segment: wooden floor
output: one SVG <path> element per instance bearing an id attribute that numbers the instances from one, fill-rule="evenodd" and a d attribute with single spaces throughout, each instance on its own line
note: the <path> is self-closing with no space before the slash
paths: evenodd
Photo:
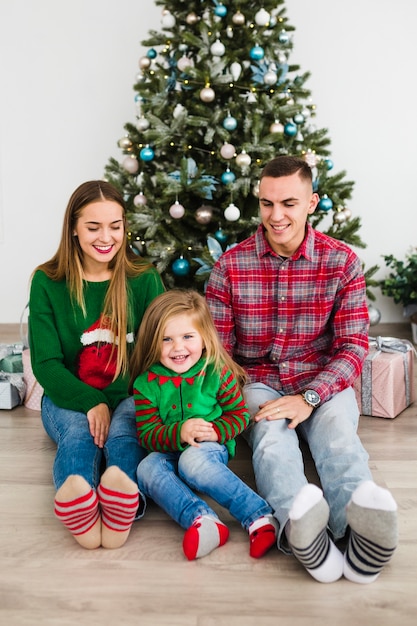
<path id="1" fill-rule="evenodd" d="M 181 548 L 183 531 L 154 505 L 150 506 L 144 519 L 135 523 L 125 547 L 115 551 L 82 549 L 55 518 L 52 511 L 54 492 L 51 476 L 55 448 L 43 430 L 39 414 L 23 407 L 0 411 L 0 624 L 6 626 L 73 626 L 137 625 L 142 626 L 331 626 L 391 625 L 406 626 L 417 623 L 417 406 L 417 402 L 393 420 L 367 417 L 360 418 L 360 435 L 370 455 L 370 465 L 376 481 L 391 490 L 399 506 L 400 543 L 392 561 L 377 581 L 370 585 L 357 585 L 344 579 L 329 585 L 316 583 L 292 557 L 273 550 L 260 560 L 249 558 L 247 535 L 227 512 L 214 505 L 232 530 L 228 544 L 202 559 L 187 563 Z M 243 441 L 239 441 L 237 459 L 232 462 L 233 469 L 253 486 L 249 452 Z M 371 328 L 371 334 L 411 338 L 407 325 L 382 325 Z M 0 342 L 9 343 L 19 339 L 18 325 L 0 325 Z M 307 459 L 308 471 L 312 477 L 311 460 Z"/>

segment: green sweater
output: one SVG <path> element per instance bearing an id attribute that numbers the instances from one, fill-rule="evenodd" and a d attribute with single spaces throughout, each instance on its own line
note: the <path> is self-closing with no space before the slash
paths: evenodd
<path id="1" fill-rule="evenodd" d="M 57 406 L 85 413 L 100 403 L 105 403 L 113 409 L 128 396 L 129 375 L 119 377 L 111 383 L 115 369 L 115 354 L 112 363 L 108 366 L 109 354 L 114 340 L 109 331 L 97 329 L 109 281 L 97 282 L 85 282 L 85 304 L 87 313 L 85 317 L 78 305 L 72 305 L 66 281 L 51 281 L 43 271 L 38 270 L 33 277 L 31 285 L 29 307 L 29 331 L 32 367 L 35 376 L 46 393 Z M 156 269 L 151 268 L 137 277 L 128 279 L 131 314 L 131 326 L 128 330 L 127 341 L 132 346 L 144 313 L 148 305 L 156 296 L 164 291 L 162 281 Z"/>
<path id="2" fill-rule="evenodd" d="M 141 445 L 151 451 L 183 451 L 189 446 L 181 442 L 180 432 L 182 424 L 189 418 L 202 418 L 213 423 L 219 442 L 225 444 L 231 457 L 235 454 L 235 437 L 245 430 L 249 423 L 250 416 L 237 381 L 230 371 L 224 368 L 221 373 L 215 371 L 210 363 L 203 372 L 204 360 L 203 358 L 184 374 L 177 374 L 159 363 L 152 366 L 150 370 L 137 377 L 134 384 L 134 395 L 138 436 Z"/>

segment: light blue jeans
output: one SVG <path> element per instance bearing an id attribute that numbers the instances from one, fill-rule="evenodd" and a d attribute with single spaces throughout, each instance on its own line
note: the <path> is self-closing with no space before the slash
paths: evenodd
<path id="1" fill-rule="evenodd" d="M 285 552 L 289 552 L 284 530 L 292 503 L 299 490 L 307 483 L 298 435 L 305 439 L 313 457 L 324 495 L 330 509 L 329 529 L 336 541 L 345 535 L 347 527 L 345 508 L 353 492 L 361 482 L 372 479 L 368 463 L 368 455 L 357 434 L 359 411 L 353 389 L 349 387 L 336 395 L 313 411 L 309 419 L 300 424 L 296 430 L 289 429 L 287 420 L 283 419 L 253 423 L 246 432 L 246 437 L 253 451 L 253 464 L 257 488 L 260 494 L 269 502 L 280 525 L 278 547 Z M 259 409 L 259 405 L 269 400 L 273 400 L 284 395 L 261 383 L 253 383 L 245 386 L 244 394 L 252 417 Z"/>
<path id="2" fill-rule="evenodd" d="M 136 483 L 136 470 L 139 463 L 147 453 L 139 444 L 137 438 L 134 402 L 133 397 L 126 398 L 117 406 L 112 415 L 108 437 L 102 449 L 95 445 L 93 438 L 90 433 L 87 417 L 84 413 L 60 408 L 55 405 L 48 396 L 43 396 L 41 415 L 45 430 L 50 437 L 57 445 L 57 449 L 53 469 L 53 479 L 56 489 L 59 489 L 68 477 L 73 474 L 82 476 L 94 490 L 98 486 L 103 468 L 116 465 L 123 471 Z"/>
<path id="3" fill-rule="evenodd" d="M 189 528 L 197 517 L 204 515 L 218 516 L 205 501 L 196 495 L 193 490 L 206 494 L 230 512 L 240 523 L 247 530 L 252 522 L 264 515 L 272 514 L 272 509 L 266 502 L 227 467 L 229 455 L 226 447 L 222 444 L 211 442 L 202 442 L 199 448 L 190 446 L 184 452 L 152 452 L 140 462 L 137 471 L 139 488 L 157 504 L 181 526 L 185 529 Z"/>

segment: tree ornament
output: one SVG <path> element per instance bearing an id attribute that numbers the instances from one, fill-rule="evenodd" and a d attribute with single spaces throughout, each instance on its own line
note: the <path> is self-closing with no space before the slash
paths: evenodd
<path id="1" fill-rule="evenodd" d="M 200 224 L 207 224 L 211 222 L 213 215 L 213 208 L 207 205 L 203 205 L 197 209 L 195 213 L 195 217 L 196 221 Z"/>
<path id="2" fill-rule="evenodd" d="M 326 166 L 327 170 L 329 170 L 333 169 L 334 165 L 332 160 L 330 158 L 326 158 L 324 159 Z"/>
<path id="3" fill-rule="evenodd" d="M 344 214 L 345 212 L 346 220 L 349 220 L 351 218 L 352 214 L 350 209 L 348 208 L 344 208 L 343 210 Z"/>
<path id="4" fill-rule="evenodd" d="M 255 45 L 255 46 L 251 48 L 249 55 L 252 60 L 259 60 L 263 59 L 265 53 L 263 48 L 259 45 Z"/>
<path id="5" fill-rule="evenodd" d="M 208 103 L 212 102 L 215 98 L 215 93 L 214 91 L 211 87 L 207 86 L 200 91 L 200 98 L 203 102 Z"/>
<path id="6" fill-rule="evenodd" d="M 180 219 L 184 216 L 185 212 L 185 208 L 182 204 L 181 205 L 177 199 L 174 204 L 170 206 L 169 211 L 170 214 L 172 218 L 176 219 Z"/>
<path id="7" fill-rule="evenodd" d="M 118 142 L 118 145 L 121 149 L 126 150 L 130 150 L 133 146 L 131 139 L 129 137 L 125 136 L 126 137 L 122 137 Z"/>
<path id="8" fill-rule="evenodd" d="M 192 25 L 194 25 L 199 21 L 199 17 L 193 12 L 191 12 L 191 13 L 187 15 L 186 20 L 187 24 Z"/>
<path id="9" fill-rule="evenodd" d="M 262 26 L 266 26 L 269 24 L 270 18 L 270 14 L 263 8 L 261 8 L 255 15 L 255 21 L 257 25 Z"/>
<path id="10" fill-rule="evenodd" d="M 324 194 L 322 198 L 320 200 L 318 204 L 318 209 L 327 212 L 332 209 L 333 205 L 333 203 L 331 199 L 326 195 L 328 194 Z"/>
<path id="11" fill-rule="evenodd" d="M 222 124 L 225 129 L 229 131 L 234 131 L 237 127 L 237 119 L 230 115 L 225 118 L 224 119 Z"/>
<path id="12" fill-rule="evenodd" d="M 143 206 L 145 206 L 147 203 L 147 198 L 143 193 L 142 191 L 134 197 L 133 202 L 136 207 Z"/>
<path id="13" fill-rule="evenodd" d="M 278 37 L 279 42 L 282 44 L 286 44 L 288 43 L 290 38 L 288 33 L 284 30 L 282 30 Z"/>
<path id="14" fill-rule="evenodd" d="M 298 113 L 294 115 L 293 120 L 297 125 L 301 125 L 305 122 L 305 118 L 304 117 L 301 113 Z"/>
<path id="15" fill-rule="evenodd" d="M 345 222 L 346 220 L 346 216 L 343 210 L 338 210 L 334 212 L 333 219 L 334 224 L 341 224 Z"/>
<path id="16" fill-rule="evenodd" d="M 190 265 L 189 261 L 181 256 L 172 263 L 172 269 L 173 273 L 177 276 L 186 276 L 189 274 L 190 270 Z"/>
<path id="17" fill-rule="evenodd" d="M 284 134 L 290 137 L 294 137 L 297 133 L 298 131 L 297 127 L 294 123 L 290 122 L 289 122 L 285 124 L 284 129 Z"/>
<path id="18" fill-rule="evenodd" d="M 278 75 L 277 75 L 276 71 L 273 70 L 277 68 L 276 67 L 275 64 L 271 64 L 271 65 L 268 70 L 264 75 L 263 78 L 263 82 L 267 85 L 271 86 L 276 84 L 278 79 Z"/>
<path id="19" fill-rule="evenodd" d="M 140 157 L 143 161 L 147 162 L 152 161 L 155 155 L 153 149 L 147 145 L 140 151 Z"/>
<path id="20" fill-rule="evenodd" d="M 227 241 L 228 237 L 226 233 L 220 227 L 214 234 L 215 239 L 221 244 L 225 244 Z"/>
<path id="21" fill-rule="evenodd" d="M 154 48 L 150 48 L 147 52 L 147 57 L 151 59 L 155 59 L 157 56 L 157 52 Z"/>
<path id="22" fill-rule="evenodd" d="M 223 43 L 218 39 L 210 46 L 210 51 L 213 56 L 217 56 L 220 57 L 224 55 L 225 53 L 225 47 Z"/>
<path id="23" fill-rule="evenodd" d="M 245 21 L 245 16 L 238 10 L 232 17 L 232 21 L 235 25 L 240 26 L 244 25 Z"/>
<path id="24" fill-rule="evenodd" d="M 224 216 L 227 221 L 236 221 L 239 219 L 240 215 L 240 211 L 237 206 L 232 203 L 230 203 L 224 212 Z"/>
<path id="25" fill-rule="evenodd" d="M 214 14 L 218 17 L 222 17 L 221 18 L 226 16 L 228 11 L 226 6 L 221 3 L 217 5 L 214 10 Z"/>
<path id="26" fill-rule="evenodd" d="M 259 191 L 260 183 L 258 180 L 253 186 L 252 191 L 252 195 L 257 198 L 259 197 Z"/>
<path id="27" fill-rule="evenodd" d="M 139 169 L 139 164 L 137 159 L 132 155 L 127 155 L 124 159 L 122 163 L 123 168 L 128 172 L 131 174 L 136 174 Z"/>
<path id="28" fill-rule="evenodd" d="M 221 181 L 225 186 L 234 182 L 236 178 L 235 174 L 228 168 L 227 169 L 222 175 L 221 177 Z"/>
<path id="29" fill-rule="evenodd" d="M 148 120 L 144 117 L 142 115 L 142 117 L 138 119 L 136 126 L 137 130 L 141 131 L 141 132 L 145 131 L 149 128 L 150 124 Z"/>
<path id="30" fill-rule="evenodd" d="M 311 168 L 314 168 L 317 164 L 317 155 L 309 149 L 305 154 L 303 158 Z"/>
<path id="31" fill-rule="evenodd" d="M 368 305 L 369 322 L 371 326 L 375 325 L 379 323 L 381 319 L 381 312 L 376 307 L 371 304 Z"/>
<path id="32" fill-rule="evenodd" d="M 144 56 L 140 58 L 138 64 L 140 68 L 140 69 L 144 70 L 149 69 L 149 68 L 151 65 L 151 59 L 150 59 L 146 56 Z"/>
<path id="33" fill-rule="evenodd" d="M 233 62 L 230 66 L 230 68 L 233 80 L 236 82 L 239 78 L 241 74 L 242 70 L 242 66 L 237 62 Z"/>
<path id="34" fill-rule="evenodd" d="M 164 9 L 162 13 L 161 24 L 164 29 L 169 29 L 174 27 L 176 23 L 176 20 L 174 16 L 169 10 L 165 9 Z"/>
<path id="35" fill-rule="evenodd" d="M 184 54 L 177 62 L 177 66 L 178 68 L 181 72 L 185 72 L 189 69 L 194 66 L 194 64 L 193 60 Z"/>
<path id="36" fill-rule="evenodd" d="M 270 132 L 273 133 L 278 134 L 282 134 L 284 131 L 284 126 L 280 122 L 276 120 L 275 122 L 271 124 L 270 128 Z"/>
<path id="37" fill-rule="evenodd" d="M 251 161 L 251 157 L 247 154 L 245 150 L 241 150 L 243 151 L 241 153 L 237 155 L 235 160 L 237 165 L 242 168 L 247 167 L 250 165 Z"/>
<path id="38" fill-rule="evenodd" d="M 232 159 L 234 156 L 236 151 L 235 146 L 229 143 L 224 143 L 220 150 L 220 153 L 223 158 L 227 160 Z"/>

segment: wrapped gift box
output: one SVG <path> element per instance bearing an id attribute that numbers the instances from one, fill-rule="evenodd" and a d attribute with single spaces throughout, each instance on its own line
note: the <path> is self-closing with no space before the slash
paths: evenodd
<path id="1" fill-rule="evenodd" d="M 18 405 L 22 404 L 25 394 L 26 385 L 24 383 L 22 374 L 10 374 L 0 373 L 0 409 L 11 409 Z"/>
<path id="2" fill-rule="evenodd" d="M 415 350 L 411 342 L 389 337 L 369 338 L 370 350 L 364 364 L 361 376 L 356 380 L 353 386 L 361 415 L 366 415 L 387 418 L 394 418 L 410 405 L 416 398 L 413 374 Z"/>
<path id="3" fill-rule="evenodd" d="M 11 373 L 23 373 L 23 369 L 22 354 L 13 354 L 3 358 L 0 362 L 0 371 Z"/>

